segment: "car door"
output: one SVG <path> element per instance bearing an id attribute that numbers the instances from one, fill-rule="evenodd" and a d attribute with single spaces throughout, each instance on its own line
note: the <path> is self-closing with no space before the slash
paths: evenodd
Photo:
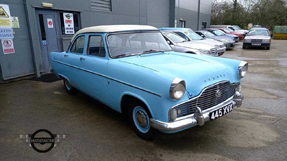
<path id="1" fill-rule="evenodd" d="M 108 60 L 102 35 L 98 34 L 90 34 L 92 35 L 87 35 L 86 39 L 87 43 L 87 51 L 82 55 L 81 56 L 82 59 L 80 63 L 81 67 L 85 72 L 83 72 L 82 77 L 82 82 L 81 87 L 84 92 L 94 98 L 104 103 L 107 97 L 107 88 L 108 84 L 107 75 L 107 68 Z"/>
<path id="2" fill-rule="evenodd" d="M 81 63 L 83 60 L 83 54 L 86 50 L 86 45 L 85 40 L 86 42 L 86 36 L 84 35 L 80 35 L 75 38 L 66 55 L 66 60 L 68 68 L 66 74 L 66 76 L 69 80 L 71 84 L 71 85 L 80 90 L 82 90 L 82 88 L 81 88 L 83 83 L 82 80 L 83 80 L 84 72 L 81 67 Z"/>

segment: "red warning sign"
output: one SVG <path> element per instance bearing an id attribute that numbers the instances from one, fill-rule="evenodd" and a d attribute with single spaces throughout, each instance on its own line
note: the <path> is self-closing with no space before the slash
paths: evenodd
<path id="1" fill-rule="evenodd" d="M 2 39 L 2 46 L 4 54 L 8 54 L 15 53 L 13 42 L 13 39 Z"/>
<path id="2" fill-rule="evenodd" d="M 48 18 L 47 20 L 48 28 L 53 28 L 53 20 Z"/>

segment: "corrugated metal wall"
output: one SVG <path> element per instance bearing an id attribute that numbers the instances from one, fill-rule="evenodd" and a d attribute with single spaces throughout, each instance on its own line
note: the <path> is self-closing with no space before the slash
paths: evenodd
<path id="1" fill-rule="evenodd" d="M 81 27 L 85 27 L 97 25 L 126 24 L 143 24 L 152 25 L 156 27 L 166 27 L 174 25 L 174 19 L 178 20 L 182 17 L 186 22 L 186 27 L 196 28 L 197 18 L 197 0 L 117 0 L 45 0 L 44 2 L 53 4 L 53 8 L 46 8 L 44 9 L 59 11 L 63 11 L 67 12 L 72 11 L 80 13 Z M 42 60 L 40 43 L 38 31 L 38 23 L 37 23 L 35 10 L 43 8 L 40 0 L 1 0 L 1 4 L 9 4 L 12 16 L 19 16 L 20 28 L 18 29 L 14 29 L 15 35 L 14 44 L 16 53 L 7 55 L 3 54 L 2 48 L 0 45 L 0 64 L 2 71 L 3 78 L 8 79 L 36 73 L 39 77 L 41 72 L 43 72 L 43 60 Z M 211 0 L 201 0 L 202 4 L 201 10 L 201 21 L 206 21 L 209 26 L 210 20 Z M 62 46 L 65 48 L 69 45 L 71 36 L 64 35 L 60 37 Z"/>
<path id="2" fill-rule="evenodd" d="M 4 56 L 3 52 L 2 45 L 0 45 L 0 62 L 2 73 L 3 79 L 5 80 L 36 73 L 35 72 L 33 60 L 33 57 L 31 47 L 32 49 L 32 45 L 30 42 L 28 26 L 26 17 L 25 12 L 25 6 L 23 1 L 19 0 L 9 0 L 5 1 L 1 0 L 1 4 L 8 4 L 10 9 L 11 16 L 17 16 L 19 20 L 20 26 L 20 28 L 14 28 L 13 30 L 15 34 L 14 35 L 14 40 L 13 38 L 14 43 L 15 53 L 11 54 L 5 54 Z"/>

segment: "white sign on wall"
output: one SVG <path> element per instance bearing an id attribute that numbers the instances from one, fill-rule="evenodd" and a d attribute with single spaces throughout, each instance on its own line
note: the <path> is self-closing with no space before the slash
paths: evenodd
<path id="1" fill-rule="evenodd" d="M 2 39 L 1 42 L 2 42 L 2 46 L 4 54 L 8 54 L 15 53 L 13 41 L 13 39 Z"/>
<path id="2" fill-rule="evenodd" d="M 9 7 L 9 5 L 4 4 L 0 4 L 0 27 L 6 27 L 4 28 L 11 27 L 11 17 Z"/>
<path id="3" fill-rule="evenodd" d="M 47 20 L 48 28 L 53 28 L 53 20 L 49 18 Z"/>
<path id="4" fill-rule="evenodd" d="M 65 34 L 74 34 L 74 25 L 73 14 L 71 13 L 63 13 L 64 22 L 65 30 Z"/>
<path id="5" fill-rule="evenodd" d="M 0 28 L 0 39 L 9 39 L 14 38 L 13 29 L 11 28 Z"/>

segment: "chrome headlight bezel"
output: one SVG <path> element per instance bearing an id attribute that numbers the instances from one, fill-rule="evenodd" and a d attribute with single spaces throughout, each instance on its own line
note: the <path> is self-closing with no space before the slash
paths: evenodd
<path id="1" fill-rule="evenodd" d="M 204 55 L 209 55 L 210 53 L 210 51 L 209 50 L 205 50 L 199 49 L 199 52 Z"/>
<path id="2" fill-rule="evenodd" d="M 186 89 L 186 85 L 185 81 L 180 78 L 176 77 L 171 84 L 169 94 L 171 99 L 176 100 L 178 100 L 182 98 L 184 94 Z M 176 92 L 182 92 L 180 93 L 174 93 Z"/>
<path id="3" fill-rule="evenodd" d="M 262 42 L 265 43 L 269 43 L 270 41 L 270 39 L 262 39 Z"/>
<path id="4" fill-rule="evenodd" d="M 241 61 L 238 68 L 239 72 L 239 78 L 244 78 L 247 72 L 248 68 L 248 63 L 244 61 Z"/>
<path id="5" fill-rule="evenodd" d="M 244 39 L 244 42 L 251 42 L 251 39 Z"/>

